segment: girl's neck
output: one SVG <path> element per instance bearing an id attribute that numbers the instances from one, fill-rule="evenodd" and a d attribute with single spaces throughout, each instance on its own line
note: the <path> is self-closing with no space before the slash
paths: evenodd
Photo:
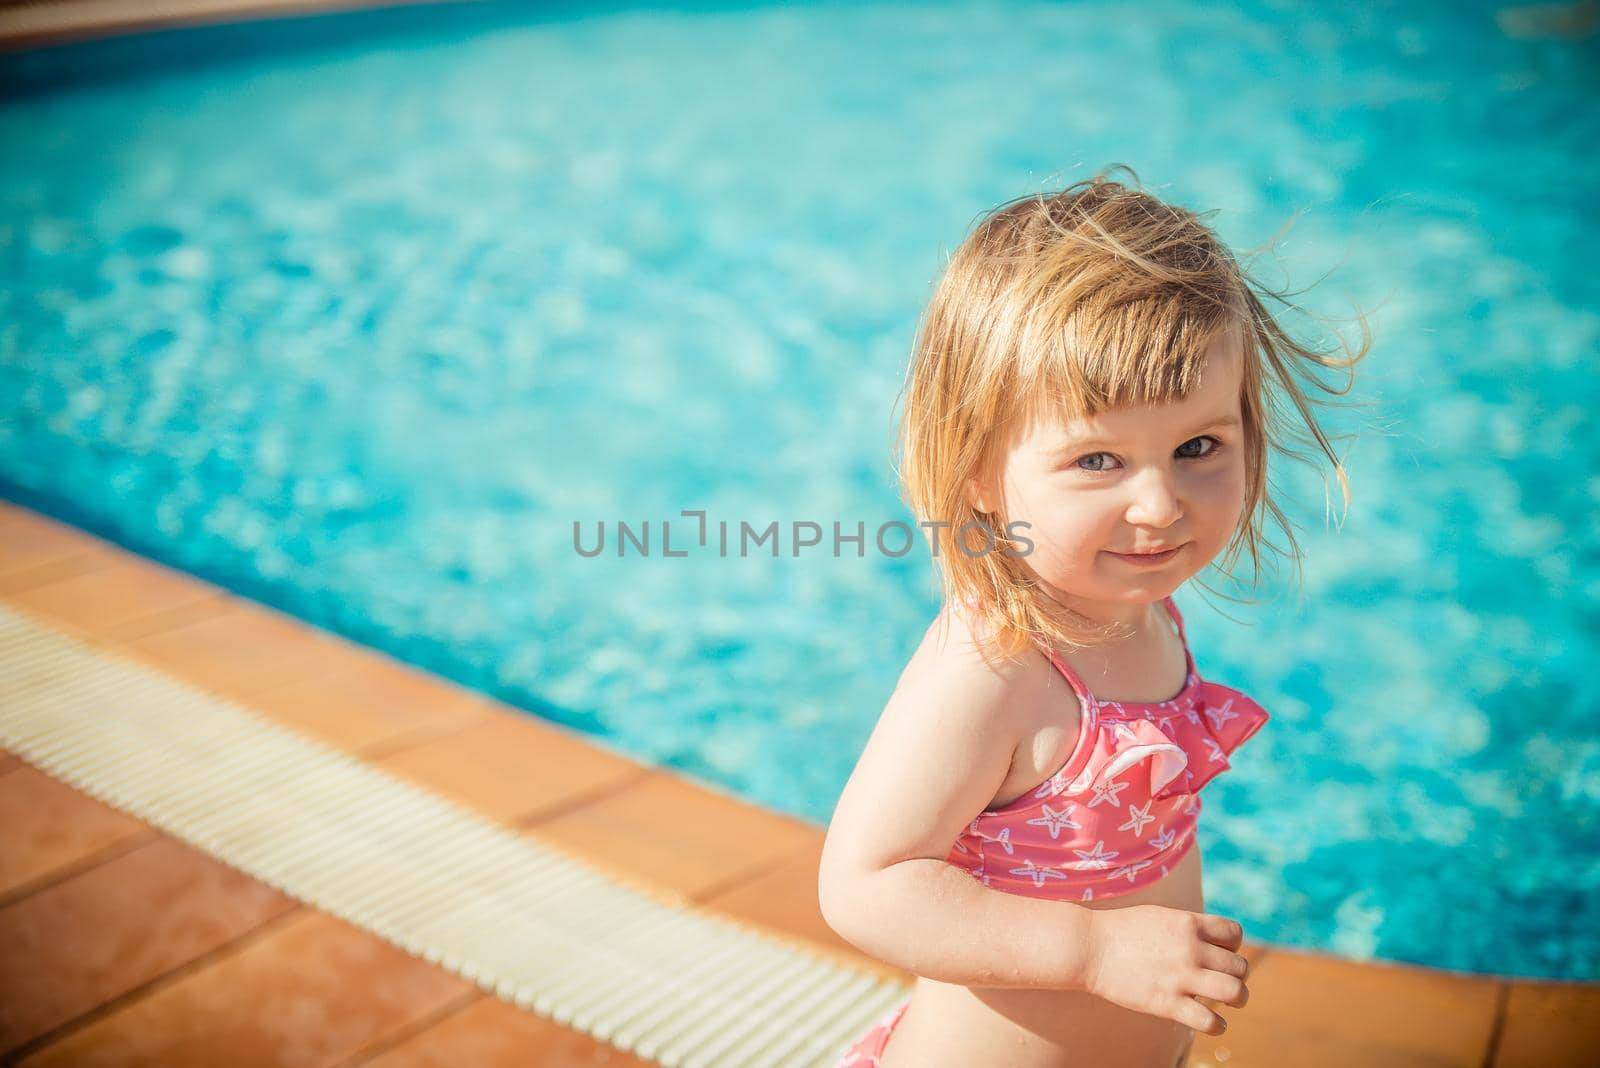
<path id="1" fill-rule="evenodd" d="M 1136 639 L 1169 617 L 1163 604 L 1165 597 L 1141 604 L 1124 604 L 1112 602 L 1095 602 L 1073 597 L 1065 597 L 1052 593 L 1046 593 L 1057 603 L 1099 624 L 1122 624 Z"/>

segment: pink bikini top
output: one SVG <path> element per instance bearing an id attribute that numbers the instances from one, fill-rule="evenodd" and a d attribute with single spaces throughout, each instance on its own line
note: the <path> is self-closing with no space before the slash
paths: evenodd
<path id="1" fill-rule="evenodd" d="M 1267 711 L 1240 691 L 1199 678 L 1176 604 L 1168 597 L 1163 601 L 1176 623 L 1187 661 L 1187 683 L 1174 698 L 1153 705 L 1097 700 L 1071 668 L 1041 640 L 1040 648 L 1073 687 L 1083 707 L 1076 743 L 1066 762 L 1035 789 L 1006 805 L 979 813 L 957 839 L 946 860 L 995 889 L 1036 898 L 1087 900 L 1125 895 L 1162 879 L 1193 844 L 1201 805 L 1199 790 L 1230 765 L 1227 757 L 1270 720 Z"/>

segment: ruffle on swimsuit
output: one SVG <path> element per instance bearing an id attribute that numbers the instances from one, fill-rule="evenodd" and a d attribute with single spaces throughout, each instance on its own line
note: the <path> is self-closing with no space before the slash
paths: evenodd
<path id="1" fill-rule="evenodd" d="M 1040 648 L 1077 692 L 1082 708 L 1076 745 L 1065 763 L 1033 790 L 1009 804 L 978 814 L 956 841 L 946 860 L 994 889 L 1036 898 L 1088 900 L 1130 893 L 1162 879 L 1193 844 L 1201 806 L 1199 790 L 1231 766 L 1228 757 L 1271 719 L 1267 711 L 1241 691 L 1200 678 L 1187 642 L 1181 615 L 1170 597 L 1163 601 L 1175 621 L 1187 662 L 1186 684 L 1174 698 L 1154 704 L 1098 701 L 1062 658 L 1041 641 Z"/>

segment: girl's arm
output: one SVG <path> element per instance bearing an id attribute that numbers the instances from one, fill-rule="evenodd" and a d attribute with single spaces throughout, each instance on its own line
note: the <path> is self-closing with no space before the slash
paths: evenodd
<path id="1" fill-rule="evenodd" d="M 930 633 L 885 708 L 839 800 L 828 831 L 819 872 L 819 900 L 825 920 L 842 938 L 879 960 L 920 976 L 965 986 L 1083 988 L 1088 965 L 1091 910 L 1072 902 L 1031 899 L 990 889 L 944 860 L 964 826 L 993 800 L 1009 770 L 1022 734 L 1020 664 L 989 666 L 972 650 L 964 625 L 953 620 L 950 636 L 937 639 Z"/>
<path id="2" fill-rule="evenodd" d="M 1025 898 L 991 889 L 944 861 L 919 856 L 845 882 L 823 905 L 826 921 L 843 938 L 871 956 L 910 973 L 942 982 L 972 987 L 1087 989 L 1091 952 L 1090 933 L 1091 910 L 1072 902 Z"/>
<path id="3" fill-rule="evenodd" d="M 1098 911 L 1067 901 L 1026 898 L 986 887 L 944 859 L 963 828 L 1000 791 L 1023 733 L 1020 690 L 1009 666 L 973 665 L 968 652 L 926 657 L 920 649 L 882 714 L 835 809 L 823 849 L 818 888 L 824 918 L 839 935 L 873 957 L 917 975 L 964 986 L 1080 989 L 1135 1011 L 1166 1018 L 1211 1035 L 1220 1034 L 1226 1022 L 1198 997 L 1242 1007 L 1248 996 L 1241 926 L 1225 917 L 1148 904 Z"/>

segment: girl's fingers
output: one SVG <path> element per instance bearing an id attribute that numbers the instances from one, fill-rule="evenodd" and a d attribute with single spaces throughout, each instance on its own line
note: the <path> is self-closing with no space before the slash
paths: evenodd
<path id="1" fill-rule="evenodd" d="M 1244 981 L 1235 975 L 1227 974 L 1217 971 L 1206 970 L 1201 973 L 1194 983 L 1193 995 L 1242 1009 L 1248 1000 L 1248 989 Z"/>
<path id="2" fill-rule="evenodd" d="M 1232 950 L 1237 950 L 1242 942 L 1242 928 L 1237 922 L 1226 917 L 1202 913 L 1200 925 L 1201 933 L 1205 940 L 1213 944 Z"/>
<path id="3" fill-rule="evenodd" d="M 1242 981 L 1248 980 L 1249 966 L 1248 959 L 1233 951 L 1213 945 L 1203 945 L 1201 949 L 1199 961 L 1202 968 L 1236 978 Z"/>
<path id="4" fill-rule="evenodd" d="M 1173 1018 L 1178 1022 L 1198 1032 L 1213 1036 L 1221 1035 L 1226 1028 L 1226 1024 L 1222 1017 L 1191 997 L 1185 997 Z"/>

